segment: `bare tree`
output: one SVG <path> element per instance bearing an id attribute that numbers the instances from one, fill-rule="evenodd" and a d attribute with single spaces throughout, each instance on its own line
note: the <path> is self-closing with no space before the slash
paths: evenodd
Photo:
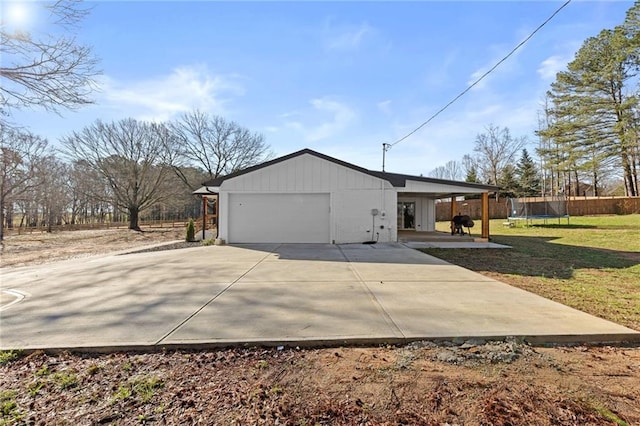
<path id="1" fill-rule="evenodd" d="M 474 151 L 476 154 L 476 164 L 483 180 L 487 183 L 495 185 L 499 184 L 501 179 L 501 175 L 507 166 L 515 166 L 517 160 L 516 156 L 525 146 L 527 141 L 525 137 L 514 138 L 507 127 L 501 129 L 493 124 L 486 127 L 486 132 L 476 136 Z"/>
<path id="2" fill-rule="evenodd" d="M 453 180 L 461 180 L 462 176 L 462 168 L 460 163 L 456 161 L 452 160 L 447 162 L 444 166 L 440 166 L 436 168 L 429 173 L 429 176 L 440 179 Z"/>
<path id="3" fill-rule="evenodd" d="M 108 185 L 98 172 L 97 172 L 84 160 L 79 161 L 74 161 L 69 167 L 69 172 L 66 181 L 67 192 L 70 199 L 68 223 L 73 224 L 86 222 L 90 220 L 104 221 L 109 209 L 107 206 L 111 205 L 112 193 Z M 103 194 L 96 198 L 92 194 Z"/>
<path id="4" fill-rule="evenodd" d="M 79 132 L 74 132 L 62 140 L 65 153 L 75 161 L 81 160 L 101 175 L 112 192 L 110 196 L 117 207 L 129 214 L 129 229 L 139 230 L 139 214 L 151 206 L 173 196 L 175 188 L 169 190 L 165 184 L 166 180 L 171 176 L 173 167 L 170 153 L 172 133 L 162 124 L 140 122 L 133 119 L 126 119 L 107 124 L 99 120 Z M 93 192 L 93 196 L 104 201 L 113 201 L 105 197 L 104 190 L 100 187 Z"/>
<path id="5" fill-rule="evenodd" d="M 263 135 L 254 133 L 232 121 L 228 121 L 221 117 L 215 116 L 197 110 L 190 113 L 185 114 L 176 121 L 169 125 L 179 141 L 181 155 L 190 163 L 203 168 L 208 174 L 211 179 L 257 164 L 270 156 L 269 148 L 265 143 Z"/>
<path id="6" fill-rule="evenodd" d="M 469 182 L 473 182 L 480 183 L 480 179 L 478 175 L 478 167 L 477 160 L 469 154 L 465 154 L 462 158 L 461 164 L 462 168 L 462 172 L 465 177 L 465 181 Z"/>
<path id="7" fill-rule="evenodd" d="M 89 47 L 79 44 L 73 34 L 73 27 L 86 16 L 87 10 L 80 8 L 80 0 L 60 0 L 48 6 L 53 24 L 65 35 L 53 35 L 49 34 L 35 35 L 22 31 L 11 32 L 4 21 L 0 27 L 0 55 L 3 59 L 0 63 L 0 111 L 7 115 L 10 109 L 37 106 L 53 111 L 75 108 L 92 102 L 89 96 L 94 89 L 94 77 L 99 73 L 96 69 L 98 60 L 94 57 Z"/>
<path id="8" fill-rule="evenodd" d="M 38 167 L 38 174 L 41 184 L 37 188 L 37 198 L 42 210 L 42 218 L 41 222 L 47 226 L 47 232 L 51 232 L 54 225 L 61 225 L 64 219 L 66 213 L 71 203 L 71 197 L 66 184 L 70 175 L 71 167 L 52 154 L 43 158 Z"/>
<path id="9" fill-rule="evenodd" d="M 12 204 L 17 198 L 29 191 L 40 183 L 38 176 L 39 165 L 47 150 L 47 141 L 30 133 L 14 130 L 0 123 L 0 241 L 4 238 L 5 211 L 13 212 Z"/>

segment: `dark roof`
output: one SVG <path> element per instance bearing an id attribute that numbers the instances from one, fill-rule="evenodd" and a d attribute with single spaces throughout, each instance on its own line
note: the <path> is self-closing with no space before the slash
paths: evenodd
<path id="1" fill-rule="evenodd" d="M 386 180 L 394 187 L 405 187 L 408 180 L 449 185 L 453 185 L 477 189 L 483 189 L 489 191 L 495 191 L 499 189 L 498 186 L 475 183 L 446 180 L 427 177 L 385 172 L 369 170 L 353 164 L 343 161 L 309 149 L 302 149 L 302 150 L 244 169 L 238 171 L 225 176 L 222 176 L 203 183 L 204 186 L 219 187 L 225 180 L 237 177 L 305 154 L 309 154 L 314 156 L 371 176 Z"/>

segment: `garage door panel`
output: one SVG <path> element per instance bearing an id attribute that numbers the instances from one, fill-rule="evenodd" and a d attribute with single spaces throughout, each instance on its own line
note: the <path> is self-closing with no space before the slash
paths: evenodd
<path id="1" fill-rule="evenodd" d="M 266 243 L 270 242 L 295 243 L 329 243 L 329 193 L 301 193 L 299 194 L 229 194 L 229 241 L 233 243 Z"/>

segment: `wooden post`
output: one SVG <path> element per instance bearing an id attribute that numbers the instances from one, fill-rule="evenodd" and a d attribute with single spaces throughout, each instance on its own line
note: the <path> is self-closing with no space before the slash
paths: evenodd
<path id="1" fill-rule="evenodd" d="M 202 198 L 203 202 L 202 208 L 203 216 L 203 220 L 202 237 L 203 242 L 205 239 L 206 222 L 207 210 L 207 198 L 204 194 Z"/>
<path id="2" fill-rule="evenodd" d="M 216 238 L 218 238 L 218 231 L 219 225 L 218 227 L 219 207 L 219 194 L 215 194 L 215 200 L 214 221 L 214 225 L 216 229 L 215 239 Z"/>
<path id="3" fill-rule="evenodd" d="M 487 191 L 482 194 L 482 215 L 481 213 L 482 228 L 481 237 L 488 240 L 490 236 L 489 233 L 489 195 Z"/>
<path id="4" fill-rule="evenodd" d="M 457 208 L 456 197 L 457 196 L 453 195 L 451 197 L 451 201 L 450 205 L 451 209 L 451 214 L 449 219 L 452 233 L 454 232 L 452 221 L 454 216 L 458 215 Z"/>

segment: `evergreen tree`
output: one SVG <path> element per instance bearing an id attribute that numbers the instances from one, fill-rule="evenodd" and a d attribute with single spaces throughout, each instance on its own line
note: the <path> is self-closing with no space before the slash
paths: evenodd
<path id="1" fill-rule="evenodd" d="M 501 188 L 501 195 L 507 197 L 512 198 L 518 196 L 519 188 L 519 183 L 516 177 L 516 169 L 513 165 L 508 165 L 503 168 L 498 181 L 498 184 Z"/>
<path id="2" fill-rule="evenodd" d="M 612 30 L 606 29 L 596 36 L 588 38 L 577 53 L 574 60 L 568 64 L 567 71 L 559 72 L 548 94 L 552 104 L 548 111 L 551 117 L 547 120 L 546 127 L 538 132 L 541 137 L 551 142 L 539 152 L 545 164 L 552 164 L 555 169 L 576 175 L 580 172 L 591 174 L 593 187 L 597 189 L 599 179 L 613 164 L 620 169 L 624 178 L 627 195 L 635 196 L 639 193 L 637 172 L 639 159 L 638 154 L 637 122 L 633 118 L 638 108 L 638 98 L 635 94 L 636 77 L 640 64 L 640 3 L 636 3 L 628 12 L 624 24 Z"/>
<path id="3" fill-rule="evenodd" d="M 521 157 L 516 167 L 516 173 L 518 184 L 518 196 L 539 196 L 541 192 L 541 182 L 536 165 L 526 149 L 523 149 Z"/>
<path id="4" fill-rule="evenodd" d="M 470 167 L 470 168 L 467 172 L 465 179 L 466 182 L 475 183 L 481 183 L 481 182 L 478 175 L 477 167 L 474 165 Z"/>

